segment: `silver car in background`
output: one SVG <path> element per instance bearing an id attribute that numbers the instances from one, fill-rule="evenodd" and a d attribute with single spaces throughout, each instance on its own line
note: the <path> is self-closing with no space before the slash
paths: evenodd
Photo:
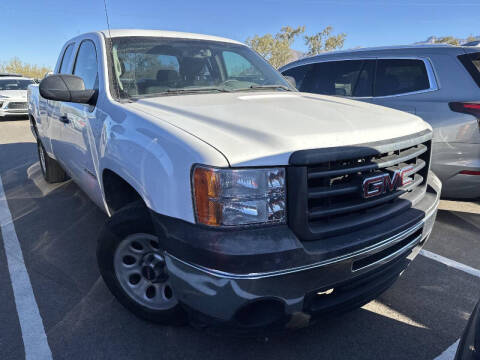
<path id="1" fill-rule="evenodd" d="M 33 80 L 17 74 L 12 74 L 0 73 L 0 119 L 7 116 L 24 116 L 28 115 L 27 98 L 27 89 L 29 85 L 34 84 Z"/>
<path id="2" fill-rule="evenodd" d="M 305 92 L 347 97 L 416 114 L 431 124 L 434 129 L 432 168 L 443 182 L 442 197 L 472 199 L 480 197 L 480 49 L 473 47 L 460 47 L 444 45 L 429 45 L 427 46 L 403 46 L 339 51 L 302 59 L 291 63 L 279 69 L 283 75 L 293 77 L 299 90 Z"/>

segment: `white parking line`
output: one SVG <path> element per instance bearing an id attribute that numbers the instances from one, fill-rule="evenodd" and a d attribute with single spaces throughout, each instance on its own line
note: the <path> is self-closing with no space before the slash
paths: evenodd
<path id="1" fill-rule="evenodd" d="M 431 252 L 427 250 L 420 250 L 420 254 L 426 257 L 444 264 L 448 266 L 464 272 L 477 277 L 480 277 L 480 270 L 474 268 L 464 264 L 455 261 L 442 256 Z M 460 339 L 459 339 L 449 347 L 441 354 L 433 360 L 453 360 L 455 356 L 458 346 Z"/>
<path id="2" fill-rule="evenodd" d="M 455 261 L 442 256 L 431 252 L 427 250 L 425 250 L 421 249 L 420 254 L 426 257 L 434 260 L 444 264 L 448 266 L 480 278 L 480 270 L 474 268 L 464 264 Z"/>
<path id="3" fill-rule="evenodd" d="M 2 234 L 9 272 L 24 345 L 26 360 L 52 360 L 52 354 L 48 344 L 47 338 L 40 313 L 35 299 L 32 287 L 26 267 L 18 238 L 16 233 L 4 190 L 1 178 L 0 176 L 0 229 Z"/>
<path id="4" fill-rule="evenodd" d="M 456 354 L 457 349 L 459 344 L 460 339 L 459 339 L 454 343 L 441 354 L 433 360 L 453 360 Z"/>

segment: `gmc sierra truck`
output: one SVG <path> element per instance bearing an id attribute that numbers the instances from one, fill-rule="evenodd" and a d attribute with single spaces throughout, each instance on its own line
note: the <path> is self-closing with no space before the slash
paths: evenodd
<path id="1" fill-rule="evenodd" d="M 53 74 L 43 79 L 39 86 L 30 85 L 28 98 L 31 126 L 38 143 L 39 162 L 46 182 L 63 182 L 70 178 L 110 217 L 99 233 L 97 255 L 99 268 L 106 285 L 123 305 L 142 318 L 165 324 L 181 324 L 189 321 L 206 326 L 246 329 L 305 326 L 316 319 L 359 307 L 385 291 L 414 258 L 432 231 L 442 185 L 430 169 L 432 128 L 415 115 L 351 100 L 299 92 L 258 54 L 239 42 L 219 37 L 176 32 L 141 30 L 113 30 L 84 34 L 69 40 L 63 47 Z"/>

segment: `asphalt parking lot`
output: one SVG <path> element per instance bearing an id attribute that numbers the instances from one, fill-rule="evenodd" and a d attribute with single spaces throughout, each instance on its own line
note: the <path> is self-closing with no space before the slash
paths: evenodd
<path id="1" fill-rule="evenodd" d="M 155 325 L 138 319 L 123 308 L 109 293 L 98 272 L 95 258 L 96 236 L 106 216 L 93 205 L 74 183 L 48 185 L 43 181 L 37 159 L 36 148 L 27 120 L 0 120 L 0 175 L 6 199 L 25 265 L 53 359 L 265 359 L 436 359 L 451 359 L 452 344 L 457 341 L 480 294 L 480 251 L 480 202 L 463 202 L 443 201 L 432 235 L 425 248 L 428 252 L 418 257 L 395 285 L 378 299 L 358 310 L 308 328 L 260 339 L 211 334 L 189 327 L 174 328 Z M 23 304 L 12 288 L 12 268 L 7 265 L 6 246 L 0 246 L 0 359 L 22 359 L 37 348 L 26 348 L 24 338 L 28 335 L 35 345 L 35 331 L 29 327 L 29 312 L 26 318 L 16 310 Z M 0 213 L 0 224 L 5 225 L 5 218 Z M 0 244 L 4 243 L 5 232 L 1 233 Z M 16 261 L 23 262 L 17 253 Z M 448 266 L 445 259 L 453 261 Z"/>

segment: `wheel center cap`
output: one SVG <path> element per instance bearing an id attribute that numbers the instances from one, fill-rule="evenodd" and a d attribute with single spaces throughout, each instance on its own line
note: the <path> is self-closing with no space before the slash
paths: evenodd
<path id="1" fill-rule="evenodd" d="M 147 280 L 151 281 L 155 279 L 157 275 L 152 265 L 148 266 L 144 266 L 142 269 L 142 274 Z"/>
<path id="2" fill-rule="evenodd" d="M 154 282 L 162 281 L 165 277 L 165 273 L 164 269 L 165 263 L 163 257 L 159 254 L 153 253 L 149 253 L 144 256 L 142 263 L 142 273 L 143 277 L 149 281 Z"/>

